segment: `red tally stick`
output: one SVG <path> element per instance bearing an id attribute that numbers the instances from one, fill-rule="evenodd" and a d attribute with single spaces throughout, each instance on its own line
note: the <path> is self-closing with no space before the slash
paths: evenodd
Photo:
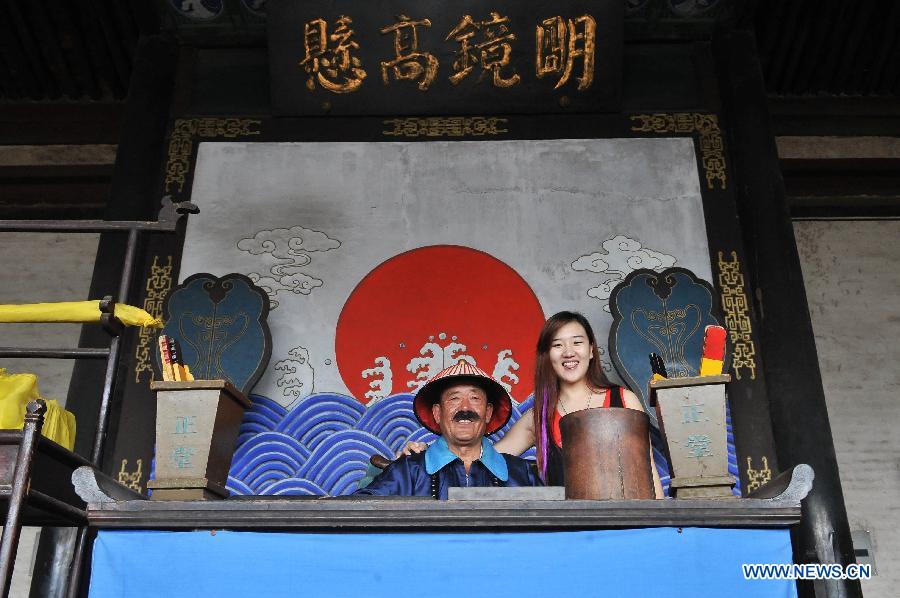
<path id="1" fill-rule="evenodd" d="M 703 351 L 703 357 L 707 359 L 722 361 L 724 360 L 726 332 L 723 327 L 716 325 L 708 325 L 705 329 L 705 333 Z"/>

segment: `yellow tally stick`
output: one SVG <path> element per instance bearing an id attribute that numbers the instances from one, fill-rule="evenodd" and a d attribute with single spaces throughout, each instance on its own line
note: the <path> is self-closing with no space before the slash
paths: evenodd
<path id="1" fill-rule="evenodd" d="M 158 343 L 161 369 L 164 381 L 174 381 L 174 375 L 168 349 L 167 338 L 165 335 L 160 335 L 158 339 Z"/>
<path id="2" fill-rule="evenodd" d="M 703 357 L 701 360 L 699 376 L 714 376 L 722 374 L 723 370 L 723 361 Z"/>
<path id="3" fill-rule="evenodd" d="M 100 322 L 102 313 L 99 306 L 100 300 L 86 301 L 25 304 L 10 304 L 0 305 L 0 323 L 52 323 L 56 322 L 81 323 Z M 160 319 L 154 317 L 141 308 L 125 304 L 114 304 L 114 316 L 125 325 L 155 328 L 160 328 L 164 325 Z"/>

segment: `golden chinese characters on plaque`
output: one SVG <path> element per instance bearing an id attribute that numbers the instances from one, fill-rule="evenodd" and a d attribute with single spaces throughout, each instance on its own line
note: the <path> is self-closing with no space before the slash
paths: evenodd
<path id="1" fill-rule="evenodd" d="M 328 33 L 328 23 L 322 19 L 316 19 L 305 24 L 304 33 L 305 58 L 299 63 L 308 75 L 307 88 L 311 91 L 315 90 L 317 84 L 328 91 L 335 93 L 349 93 L 358 89 L 366 76 L 366 71 L 362 69 L 360 59 L 354 55 L 360 46 L 353 40 L 352 19 L 341 15 L 337 20 L 331 34 Z"/>
<path id="2" fill-rule="evenodd" d="M 385 85 L 389 84 L 389 74 L 393 75 L 393 79 L 402 80 L 418 81 L 419 90 L 426 91 L 436 76 L 438 68 L 438 61 L 431 53 L 419 51 L 419 45 L 417 27 L 431 27 L 431 21 L 427 18 L 415 21 L 404 15 L 399 15 L 395 24 L 384 27 L 380 30 L 383 35 L 393 33 L 395 57 L 391 60 L 381 62 L 382 78 Z"/>
<path id="3" fill-rule="evenodd" d="M 521 77 L 513 71 L 504 77 L 503 72 L 509 65 L 512 51 L 511 44 L 516 38 L 515 34 L 511 33 L 508 26 L 509 19 L 493 11 L 488 20 L 476 21 L 469 15 L 464 15 L 457 26 L 447 35 L 444 41 L 455 40 L 460 46 L 452 65 L 454 74 L 449 77 L 450 82 L 455 85 L 471 73 L 476 64 L 480 64 L 482 70 L 479 81 L 489 72 L 492 76 L 492 82 L 495 87 L 506 88 L 517 84 Z"/>
<path id="4" fill-rule="evenodd" d="M 565 20 L 558 16 L 546 19 L 536 27 L 536 73 L 538 78 L 557 74 L 561 76 L 553 89 L 558 89 L 568 81 L 575 67 L 576 59 L 581 61 L 581 76 L 576 78 L 579 92 L 591 87 L 593 81 L 596 40 L 596 22 L 591 16 L 585 15 L 578 18 Z"/>
<path id="5" fill-rule="evenodd" d="M 512 63 L 513 45 L 521 37 L 512 30 L 509 17 L 491 10 L 485 18 L 465 14 L 443 37 L 443 44 L 455 43 L 447 79 L 455 86 L 477 72 L 476 84 L 488 78 L 495 88 L 510 88 L 520 83 L 521 77 Z M 343 14 L 331 25 L 321 17 L 304 22 L 304 57 L 297 62 L 307 76 L 306 88 L 312 93 L 319 88 L 332 93 L 342 94 L 359 91 L 367 75 L 359 55 L 364 50 L 354 38 L 353 20 Z M 559 89 L 572 79 L 577 85 L 577 91 L 588 90 L 594 82 L 596 50 L 596 20 L 588 14 L 573 18 L 551 17 L 540 20 L 535 28 L 535 78 L 557 77 L 553 90 Z M 432 21 L 427 18 L 415 19 L 401 13 L 395 17 L 396 22 L 377 29 L 382 36 L 391 36 L 393 54 L 379 61 L 383 84 L 388 85 L 394 81 L 412 81 L 420 91 L 427 91 L 438 75 L 440 64 L 438 57 L 447 46 L 429 48 L 421 35 L 432 28 Z"/>

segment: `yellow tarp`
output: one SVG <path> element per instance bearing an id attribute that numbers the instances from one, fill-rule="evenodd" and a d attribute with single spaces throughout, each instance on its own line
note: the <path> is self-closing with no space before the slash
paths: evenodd
<path id="1" fill-rule="evenodd" d="M 23 429 L 26 404 L 41 397 L 38 389 L 37 378 L 34 374 L 27 373 L 13 374 L 7 374 L 5 369 L 0 368 L 0 429 Z M 54 441 L 70 450 L 74 448 L 76 424 L 74 415 L 61 407 L 57 401 L 44 399 L 48 405 L 42 430 L 42 435 Z"/>
<path id="2" fill-rule="evenodd" d="M 100 301 L 64 302 L 28 304 L 14 305 L 15 304 L 0 305 L 0 322 L 11 323 L 27 323 L 60 322 L 78 323 L 99 322 L 101 318 Z M 152 316 L 143 309 L 125 304 L 114 304 L 114 316 L 125 325 L 158 328 L 162 328 L 163 324 L 161 320 Z"/>

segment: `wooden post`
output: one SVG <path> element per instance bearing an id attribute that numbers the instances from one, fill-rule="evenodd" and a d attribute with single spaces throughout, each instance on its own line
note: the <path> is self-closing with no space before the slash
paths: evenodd
<path id="1" fill-rule="evenodd" d="M 39 440 L 47 408 L 44 400 L 30 401 L 26 407 L 22 438 L 16 461 L 11 492 L 8 502 L 7 514 L 0 543 L 0 596 L 6 598 L 9 592 L 21 528 L 21 515 L 27 501 L 31 477 L 31 471 L 36 445 Z"/>

